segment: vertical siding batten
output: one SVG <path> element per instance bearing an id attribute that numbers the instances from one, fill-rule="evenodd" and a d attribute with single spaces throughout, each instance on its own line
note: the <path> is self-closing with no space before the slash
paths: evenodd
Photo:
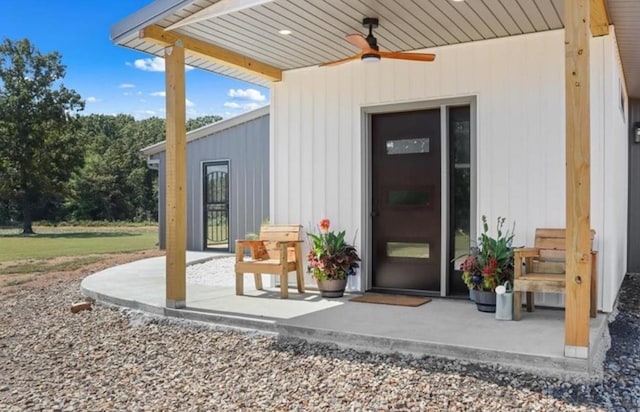
<path id="1" fill-rule="evenodd" d="M 594 247 L 599 249 L 599 256 L 596 282 L 600 286 L 598 292 L 598 302 L 599 308 L 602 302 L 601 297 L 608 285 L 602 283 L 604 262 L 604 249 L 607 245 L 601 241 L 606 236 L 605 229 L 606 216 L 605 215 L 604 198 L 606 194 L 605 176 L 607 172 L 604 167 L 606 163 L 606 147 L 605 142 L 607 99 L 606 77 L 608 72 L 606 55 L 602 37 L 592 38 L 590 47 L 591 59 L 590 75 L 591 95 L 590 103 L 592 108 L 591 123 L 591 221 L 592 228 L 596 230 L 596 237 L 594 241 Z"/>

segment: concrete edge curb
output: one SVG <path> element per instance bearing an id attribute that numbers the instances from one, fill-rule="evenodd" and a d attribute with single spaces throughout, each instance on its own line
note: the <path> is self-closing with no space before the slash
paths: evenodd
<path id="1" fill-rule="evenodd" d="M 464 361 L 475 364 L 497 365 L 513 372 L 526 372 L 539 376 L 557 378 L 568 381 L 580 383 L 598 381 L 602 379 L 602 368 L 593 368 L 587 360 L 574 359 L 559 357 L 551 359 L 544 356 L 515 354 L 511 352 L 507 352 L 468 347 L 445 345 L 437 343 L 425 342 L 376 336 L 309 328 L 278 323 L 276 330 L 279 339 L 296 338 L 308 341 L 335 345 L 340 348 L 388 354 L 399 353 L 416 357 L 431 356 L 453 360 Z M 550 362 L 556 366 L 550 368 Z M 514 362 L 515 358 L 521 362 Z"/>

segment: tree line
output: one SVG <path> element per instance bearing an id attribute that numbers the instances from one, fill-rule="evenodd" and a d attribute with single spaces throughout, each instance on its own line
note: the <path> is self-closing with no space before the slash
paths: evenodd
<path id="1" fill-rule="evenodd" d="M 32 222 L 39 220 L 55 222 L 73 220 L 139 221 L 157 220 L 157 171 L 147 169 L 146 160 L 138 155 L 141 148 L 165 140 L 165 120 L 155 117 L 138 121 L 131 115 L 79 115 L 85 105 L 79 94 L 62 83 L 66 70 L 58 53 L 41 54 L 28 39 L 16 41 L 5 39 L 0 45 L 0 226 L 22 222 L 23 233 L 33 233 Z M 188 121 L 187 131 L 220 120 L 220 116 L 202 116 Z"/>

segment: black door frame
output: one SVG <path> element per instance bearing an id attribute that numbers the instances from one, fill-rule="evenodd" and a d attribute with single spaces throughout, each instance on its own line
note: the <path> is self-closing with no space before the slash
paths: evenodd
<path id="1" fill-rule="evenodd" d="M 230 215 L 231 177 L 230 160 L 211 160 L 209 161 L 202 161 L 201 173 L 202 183 L 202 200 L 201 204 L 203 212 L 202 214 L 203 218 L 202 222 L 203 236 L 203 250 L 229 251 L 231 247 L 230 240 L 231 226 Z M 206 172 L 208 166 L 215 166 L 218 165 L 224 165 L 227 169 L 227 200 L 225 210 L 220 210 L 226 212 L 227 228 L 227 247 L 213 248 L 209 247 L 208 236 L 208 231 L 209 227 L 208 222 L 208 206 L 207 197 L 208 181 Z"/>
<path id="2" fill-rule="evenodd" d="M 373 114 L 411 111 L 441 108 L 441 144 L 442 160 L 441 167 L 446 168 L 447 172 L 442 174 L 443 178 L 441 188 L 443 192 L 441 197 L 443 202 L 441 210 L 442 237 L 441 242 L 444 247 L 449 244 L 449 201 L 448 184 L 449 170 L 448 121 L 448 108 L 452 106 L 470 105 L 471 149 L 471 239 L 477 238 L 476 232 L 478 215 L 477 206 L 477 95 L 453 98 L 369 106 L 362 106 L 360 110 L 361 126 L 361 163 L 362 167 L 361 184 L 362 207 L 361 219 L 362 237 L 360 290 L 368 290 L 372 289 L 372 252 L 373 248 L 372 227 L 372 196 L 371 118 Z M 440 296 L 449 296 L 449 270 L 448 253 L 441 253 L 441 286 Z"/>

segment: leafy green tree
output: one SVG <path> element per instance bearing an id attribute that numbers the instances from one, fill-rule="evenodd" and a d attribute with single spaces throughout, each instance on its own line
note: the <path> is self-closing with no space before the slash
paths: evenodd
<path id="1" fill-rule="evenodd" d="M 137 121 L 131 116 L 90 115 L 81 118 L 82 133 L 87 135 L 88 147 L 85 165 L 73 178 L 71 184 L 73 196 L 69 199 L 68 208 L 74 219 L 105 220 L 148 220 L 157 218 L 157 192 L 156 188 L 157 172 L 148 169 L 145 160 L 139 156 L 139 149 L 165 139 L 165 124 L 163 119 L 153 118 Z"/>
<path id="2" fill-rule="evenodd" d="M 0 196 L 9 202 L 17 205 L 22 216 L 24 234 L 33 233 L 32 224 L 35 209 L 46 207 L 51 200 L 58 202 L 73 171 L 82 165 L 84 154 L 80 135 L 73 133 L 78 111 L 83 110 L 84 103 L 78 93 L 61 84 L 66 72 L 59 53 L 41 54 L 28 39 L 13 41 L 6 38 L 0 45 Z"/>
<path id="3" fill-rule="evenodd" d="M 222 120 L 222 117 L 215 115 L 207 115 L 187 120 L 186 125 L 186 130 L 189 131 L 197 129 Z"/>

